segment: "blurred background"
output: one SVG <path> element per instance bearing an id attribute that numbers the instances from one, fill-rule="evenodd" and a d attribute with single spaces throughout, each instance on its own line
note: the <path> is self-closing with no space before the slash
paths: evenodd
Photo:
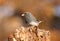
<path id="1" fill-rule="evenodd" d="M 51 41 L 60 41 L 60 1 L 58 0 L 0 0 L 0 6 L 8 2 L 9 3 L 10 3 L 11 6 L 14 6 L 14 8 L 20 10 L 22 12 L 26 12 L 26 11 L 30 12 L 39 20 L 43 21 L 39 26 L 40 30 L 41 29 L 49 30 L 51 33 Z M 16 22 L 13 17 L 13 22 L 14 20 L 13 25 L 15 21 Z M 10 4 L 8 4 L 8 5 L 9 5 Z M 18 13 L 17 14 L 18 16 Z M 9 21 L 10 21 L 10 20 L 9 19 Z M 11 23 L 10 22 L 10 24 L 11 24 Z"/>

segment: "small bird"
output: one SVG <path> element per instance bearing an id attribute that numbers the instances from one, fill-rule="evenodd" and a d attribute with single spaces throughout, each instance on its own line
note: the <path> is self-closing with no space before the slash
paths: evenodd
<path id="1" fill-rule="evenodd" d="M 25 19 L 25 20 L 27 23 L 28 24 L 32 26 L 38 26 L 40 22 L 41 24 L 42 21 L 37 20 L 30 12 L 26 12 L 23 14 L 22 15 Z"/>

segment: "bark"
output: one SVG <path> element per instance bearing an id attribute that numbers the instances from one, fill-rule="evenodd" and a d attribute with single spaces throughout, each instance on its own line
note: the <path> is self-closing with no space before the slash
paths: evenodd
<path id="1" fill-rule="evenodd" d="M 51 36 L 49 31 L 48 31 L 34 27 L 30 27 L 26 28 L 24 27 L 22 27 L 18 29 L 17 28 L 15 32 L 11 34 L 8 38 L 8 41 L 50 41 L 50 36 Z"/>

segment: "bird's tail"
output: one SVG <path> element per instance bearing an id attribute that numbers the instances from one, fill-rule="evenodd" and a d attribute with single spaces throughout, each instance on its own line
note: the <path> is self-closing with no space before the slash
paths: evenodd
<path id="1" fill-rule="evenodd" d="M 40 24 L 42 21 L 39 21 Z"/>

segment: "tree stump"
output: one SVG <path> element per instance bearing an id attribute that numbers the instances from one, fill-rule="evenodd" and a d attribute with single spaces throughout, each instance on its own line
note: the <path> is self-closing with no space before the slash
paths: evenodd
<path id="1" fill-rule="evenodd" d="M 29 28 L 23 27 L 19 27 L 21 28 L 16 29 L 14 33 L 13 33 L 8 37 L 8 41 L 50 41 L 50 32 L 49 31 L 45 31 L 45 30 L 34 27 L 27 27 Z"/>

